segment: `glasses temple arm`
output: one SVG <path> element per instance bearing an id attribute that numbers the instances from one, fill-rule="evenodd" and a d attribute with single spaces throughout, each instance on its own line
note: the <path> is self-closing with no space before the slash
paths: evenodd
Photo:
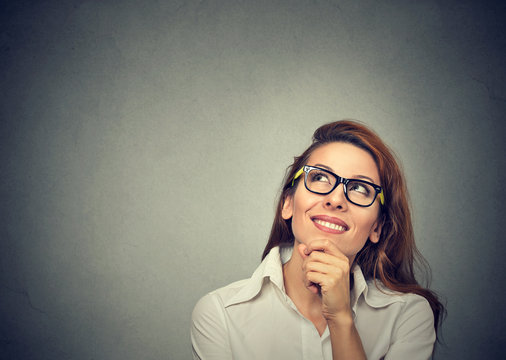
<path id="1" fill-rule="evenodd" d="M 295 180 L 303 173 L 304 167 L 301 168 L 301 169 L 297 171 L 297 172 L 294 176 L 292 180 L 292 183 L 291 185 L 293 188 Z"/>
<path id="2" fill-rule="evenodd" d="M 383 190 L 382 188 L 380 194 L 379 192 L 380 201 L 381 205 L 384 205 L 385 201 Z"/>

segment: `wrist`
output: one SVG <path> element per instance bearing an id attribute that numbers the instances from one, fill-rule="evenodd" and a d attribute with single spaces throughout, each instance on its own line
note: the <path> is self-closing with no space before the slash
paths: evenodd
<path id="1" fill-rule="evenodd" d="M 326 318 L 329 329 L 329 330 L 334 329 L 338 329 L 349 328 L 353 326 L 354 326 L 354 322 L 352 312 L 350 311 L 348 312 L 344 312 L 339 314 L 335 314 Z"/>

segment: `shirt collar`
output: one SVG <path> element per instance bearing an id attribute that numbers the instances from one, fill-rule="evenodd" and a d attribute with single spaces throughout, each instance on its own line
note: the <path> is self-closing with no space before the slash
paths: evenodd
<path id="1" fill-rule="evenodd" d="M 282 264 L 289 260 L 291 254 L 290 247 L 282 247 L 280 252 L 280 247 L 277 246 L 272 248 L 260 265 L 255 271 L 250 279 L 248 279 L 244 287 L 227 301 L 224 304 L 225 307 L 248 301 L 255 297 L 260 292 L 265 279 L 268 279 L 284 293 L 285 293 L 283 275 Z"/>
<path id="2" fill-rule="evenodd" d="M 292 245 L 281 247 L 277 246 L 271 249 L 260 265 L 255 271 L 252 276 L 246 283 L 237 293 L 224 303 L 225 307 L 248 301 L 257 296 L 260 292 L 264 283 L 264 279 L 268 279 L 284 293 L 285 292 L 282 265 L 288 261 L 291 257 L 293 249 Z M 385 287 L 380 281 L 366 280 L 359 265 L 355 264 L 352 270 L 354 278 L 354 285 L 351 294 L 351 304 L 353 313 L 355 314 L 357 305 L 361 296 L 363 296 L 366 303 L 370 306 L 375 308 L 379 308 L 387 306 L 395 302 L 404 301 L 400 294 L 393 291 Z"/>
<path id="3" fill-rule="evenodd" d="M 405 301 L 401 294 L 390 289 L 383 285 L 381 281 L 377 280 L 366 280 L 359 265 L 355 264 L 352 270 L 354 278 L 354 284 L 351 293 L 351 304 L 353 313 L 356 313 L 357 304 L 361 296 L 363 296 L 366 304 L 374 308 L 382 308 L 396 302 L 403 302 Z"/>

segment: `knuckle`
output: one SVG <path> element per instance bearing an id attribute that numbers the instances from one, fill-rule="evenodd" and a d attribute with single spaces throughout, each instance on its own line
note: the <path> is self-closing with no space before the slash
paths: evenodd
<path id="1" fill-rule="evenodd" d="M 341 268 L 339 267 L 337 268 L 336 269 L 336 276 L 340 278 L 343 278 L 344 277 L 346 272 Z"/>

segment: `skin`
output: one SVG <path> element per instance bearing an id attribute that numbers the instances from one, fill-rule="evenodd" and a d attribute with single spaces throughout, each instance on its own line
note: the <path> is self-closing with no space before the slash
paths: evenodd
<path id="1" fill-rule="evenodd" d="M 320 336 L 328 325 L 330 334 L 334 359 L 366 359 L 365 353 L 358 333 L 354 325 L 350 301 L 350 270 L 357 253 L 362 249 L 368 239 L 374 243 L 378 242 L 381 230 L 378 220 L 380 206 L 378 198 L 370 207 L 359 207 L 347 201 L 341 184 L 329 194 L 325 195 L 310 193 L 305 187 L 302 177 L 293 196 L 287 198 L 283 204 L 282 217 L 286 220 L 292 218 L 292 229 L 295 238 L 292 258 L 283 267 L 286 291 L 300 312 L 314 324 Z M 366 177 L 376 184 L 380 184 L 379 173 L 373 158 L 368 152 L 351 144 L 337 142 L 324 145 L 316 149 L 308 159 L 307 165 L 327 167 L 336 174 L 348 178 Z M 314 220 L 323 218 L 329 222 L 334 222 L 345 227 L 337 230 L 332 230 L 317 224 Z"/>

